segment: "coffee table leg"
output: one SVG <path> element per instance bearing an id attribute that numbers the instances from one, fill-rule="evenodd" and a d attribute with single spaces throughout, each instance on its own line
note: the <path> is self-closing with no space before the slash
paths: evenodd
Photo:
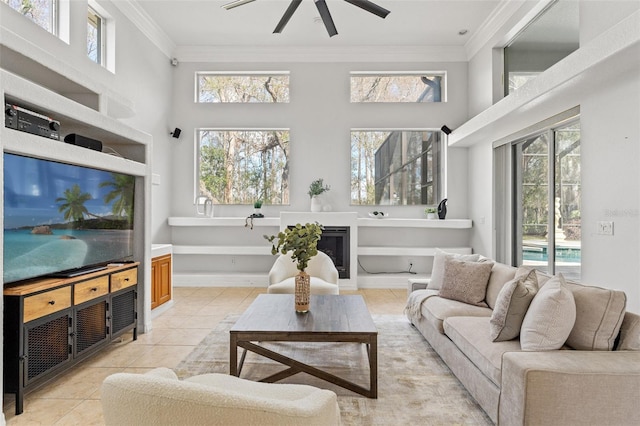
<path id="1" fill-rule="evenodd" d="M 234 333 L 230 333 L 230 361 L 229 363 L 230 367 L 230 371 L 229 375 L 238 376 L 237 363 L 237 337 Z"/>
<path id="2" fill-rule="evenodd" d="M 378 366 L 377 357 L 377 335 L 373 335 L 370 339 L 370 345 L 368 345 L 369 352 L 370 384 L 370 398 L 377 398 L 377 364 Z"/>

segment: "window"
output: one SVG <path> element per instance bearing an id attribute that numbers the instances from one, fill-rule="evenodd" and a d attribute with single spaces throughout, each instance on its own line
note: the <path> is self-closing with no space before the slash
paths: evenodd
<path id="1" fill-rule="evenodd" d="M 403 74 L 381 73 L 371 73 L 353 72 L 350 79 L 351 103 L 383 103 L 406 102 L 411 103 L 420 102 L 443 102 L 443 91 L 444 73 L 407 73 Z"/>
<path id="2" fill-rule="evenodd" d="M 196 102 L 203 103 L 289 103 L 289 72 L 277 72 L 261 73 L 196 73 Z"/>
<path id="3" fill-rule="evenodd" d="M 252 204 L 257 200 L 262 200 L 266 204 L 289 204 L 289 130 L 234 130 L 200 129 L 197 131 L 198 157 L 198 181 L 197 195 L 205 195 L 212 199 L 215 204 Z"/>
<path id="4" fill-rule="evenodd" d="M 508 46 L 504 48 L 504 92 L 505 96 L 512 92 L 579 48 L 579 19 L 578 2 L 571 0 L 557 0 L 544 10 L 510 42 Z"/>
<path id="5" fill-rule="evenodd" d="M 515 265 L 528 265 L 552 275 L 561 272 L 566 278 L 579 280 L 581 275 L 581 186 L 580 125 L 576 121 L 542 131 L 513 143 L 514 170 L 513 174 L 515 194 L 513 201 L 513 210 L 515 214 L 513 250 Z"/>
<path id="6" fill-rule="evenodd" d="M 88 9 L 87 34 L 87 53 L 89 58 L 94 62 L 100 64 L 104 64 L 103 27 L 103 19 L 91 6 Z"/>
<path id="7" fill-rule="evenodd" d="M 56 9 L 57 5 L 57 0 L 2 0 L 13 9 L 30 19 L 38 25 L 53 34 L 57 34 L 57 30 L 56 26 L 57 22 L 57 13 Z"/>
<path id="8" fill-rule="evenodd" d="M 352 130 L 351 135 L 351 205 L 436 205 L 440 197 L 442 180 L 441 175 L 442 150 L 444 146 L 440 131 L 430 130 Z"/>

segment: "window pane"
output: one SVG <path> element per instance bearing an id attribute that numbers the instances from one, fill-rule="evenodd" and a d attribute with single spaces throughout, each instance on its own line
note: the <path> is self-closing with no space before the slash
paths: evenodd
<path id="1" fill-rule="evenodd" d="M 504 50 L 505 83 L 504 92 L 507 95 L 579 48 L 579 19 L 578 2 L 571 0 L 559 0 L 546 10 L 522 31 L 511 42 Z"/>
<path id="2" fill-rule="evenodd" d="M 442 102 L 442 86 L 445 75 L 431 74 L 393 75 L 379 74 L 381 75 L 363 74 L 358 75 L 354 73 L 351 77 L 351 102 L 372 102 L 376 103 L 393 102 Z"/>
<path id="3" fill-rule="evenodd" d="M 55 26 L 54 24 L 56 15 L 55 8 L 56 4 L 55 0 L 2 0 L 12 8 L 30 19 L 38 25 L 50 32 L 55 34 Z"/>
<path id="4" fill-rule="evenodd" d="M 579 123 L 554 131 L 555 145 L 555 216 L 555 272 L 561 272 L 568 279 L 579 280 L 581 276 L 581 165 L 580 142 L 580 128 Z"/>
<path id="5" fill-rule="evenodd" d="M 198 193 L 209 197 L 217 204 L 252 204 L 257 200 L 263 200 L 265 204 L 289 204 L 289 185 L 288 181 L 289 171 L 289 130 L 210 130 L 200 129 L 198 133 L 199 161 Z"/>
<path id="6" fill-rule="evenodd" d="M 89 58 L 100 65 L 102 62 L 102 19 L 92 8 L 88 8 L 87 38 L 87 53 Z"/>
<path id="7" fill-rule="evenodd" d="M 433 205 L 437 204 L 440 181 L 439 159 L 441 131 L 374 131 L 360 130 L 351 132 L 351 205 L 419 205 L 424 204 Z"/>
<path id="8" fill-rule="evenodd" d="M 213 74 L 200 72 L 197 76 L 197 102 L 204 103 L 289 103 L 289 74 L 258 75 L 256 74 L 238 75 Z"/>

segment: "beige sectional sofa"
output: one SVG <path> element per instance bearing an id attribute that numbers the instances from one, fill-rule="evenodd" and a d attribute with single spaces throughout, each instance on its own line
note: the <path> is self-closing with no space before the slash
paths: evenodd
<path id="1" fill-rule="evenodd" d="M 474 305 L 440 296 L 441 289 L 419 289 L 410 293 L 406 310 L 407 316 L 491 419 L 501 425 L 543 424 L 554 425 L 640 425 L 640 315 L 624 311 L 626 299 L 623 292 L 568 282 L 565 287 L 569 289 L 575 303 L 575 319 L 569 326 L 572 331 L 560 350 L 522 350 L 520 337 L 503 341 L 492 341 L 492 314 L 504 285 L 515 281 L 517 272 L 522 276 L 522 269 L 492 262 L 483 301 Z M 554 315 L 546 315 L 554 318 L 534 318 L 538 321 L 560 326 L 567 322 Z M 551 277 L 536 272 L 538 290 L 536 296 Z M 530 326 L 533 318 L 527 318 Z"/>

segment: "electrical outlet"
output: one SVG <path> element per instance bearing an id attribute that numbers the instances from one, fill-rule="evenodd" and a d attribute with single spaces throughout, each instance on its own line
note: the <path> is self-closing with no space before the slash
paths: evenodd
<path id="1" fill-rule="evenodd" d="M 608 235 L 610 236 L 614 234 L 613 228 L 614 226 L 614 222 L 610 221 L 599 221 L 598 224 L 598 228 L 597 233 L 600 235 Z"/>

